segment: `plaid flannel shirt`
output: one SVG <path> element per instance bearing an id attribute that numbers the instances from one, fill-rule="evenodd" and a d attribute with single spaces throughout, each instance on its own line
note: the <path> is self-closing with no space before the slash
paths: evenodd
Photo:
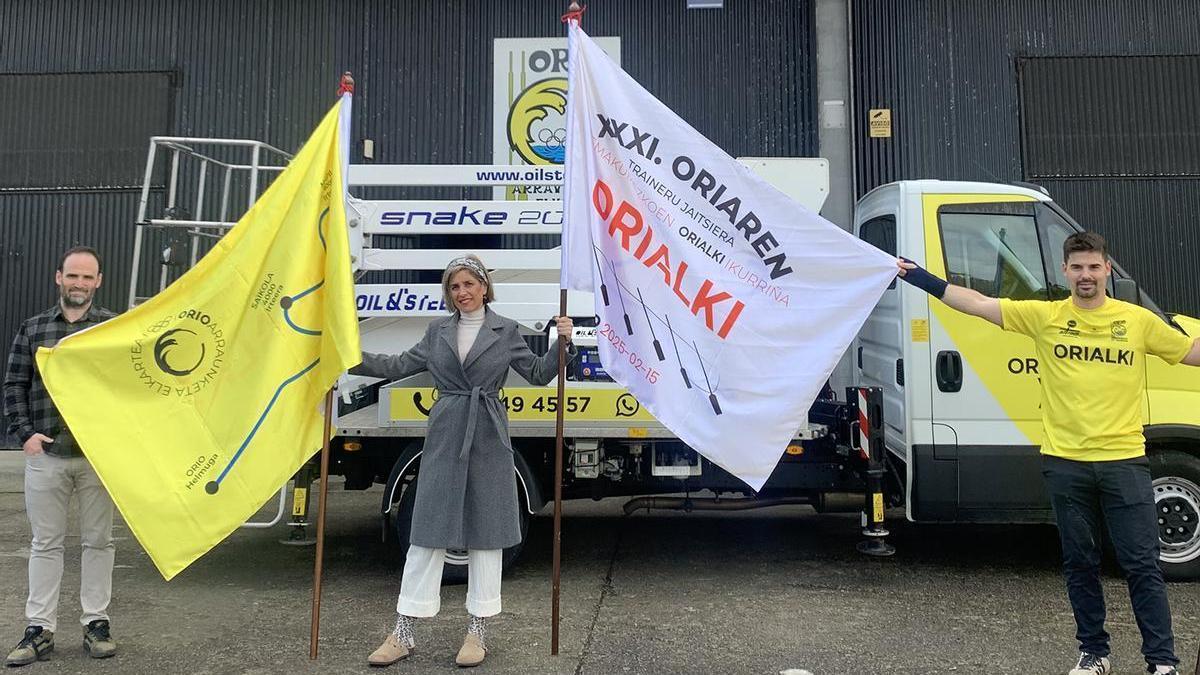
<path id="1" fill-rule="evenodd" d="M 62 457 L 82 456 L 82 452 L 53 403 L 36 368 L 34 357 L 39 346 L 52 347 L 62 338 L 113 317 L 115 313 L 93 304 L 79 321 L 69 323 L 63 315 L 60 304 L 56 303 L 53 307 L 24 321 L 18 331 L 12 345 L 3 386 L 5 412 L 9 422 L 8 432 L 23 443 L 35 433 L 41 433 L 54 439 L 54 443 L 44 446 L 47 454 Z"/>

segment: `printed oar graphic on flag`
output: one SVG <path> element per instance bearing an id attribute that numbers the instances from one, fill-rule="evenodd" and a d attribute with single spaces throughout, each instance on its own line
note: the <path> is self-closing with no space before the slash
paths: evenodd
<path id="1" fill-rule="evenodd" d="M 681 440 L 758 491 L 765 484 L 826 380 L 896 272 L 895 260 L 789 199 L 711 143 L 621 69 L 571 20 L 561 287 L 595 293 L 598 350 L 605 370 Z"/>
<path id="2" fill-rule="evenodd" d="M 154 298 L 108 322 L 79 333 L 36 355 L 39 371 L 55 403 L 132 530 L 165 578 L 171 578 L 245 522 L 321 447 L 323 418 L 318 404 L 341 373 L 361 360 L 345 208 L 350 96 L 346 93 L 324 118 L 298 154 L 245 215 L 195 267 Z"/>

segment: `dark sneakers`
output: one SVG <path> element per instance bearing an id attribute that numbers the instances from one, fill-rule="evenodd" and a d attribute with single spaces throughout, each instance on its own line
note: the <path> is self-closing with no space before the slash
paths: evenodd
<path id="1" fill-rule="evenodd" d="M 46 630 L 41 626 L 28 626 L 25 631 L 24 636 L 15 648 L 11 650 L 6 659 L 5 664 L 11 667 L 27 665 L 39 660 L 47 660 L 54 647 L 53 632 Z"/>
<path id="2" fill-rule="evenodd" d="M 85 627 L 83 644 L 85 651 L 93 658 L 106 658 L 116 655 L 116 645 L 111 636 L 109 621 L 105 620 L 93 620 Z"/>

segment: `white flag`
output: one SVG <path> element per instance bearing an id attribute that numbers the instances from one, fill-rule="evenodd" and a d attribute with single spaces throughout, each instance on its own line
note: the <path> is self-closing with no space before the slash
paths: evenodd
<path id="1" fill-rule="evenodd" d="M 826 380 L 897 270 L 895 260 L 787 198 L 711 143 L 624 73 L 573 21 L 570 27 L 562 286 L 595 293 L 600 358 L 607 371 L 681 440 L 758 491 L 766 482 Z"/>

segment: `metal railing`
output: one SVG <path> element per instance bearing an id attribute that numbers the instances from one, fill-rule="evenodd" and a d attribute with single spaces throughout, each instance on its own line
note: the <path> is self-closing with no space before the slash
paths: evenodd
<path id="1" fill-rule="evenodd" d="M 149 296 L 137 296 L 138 283 L 146 228 L 186 228 L 190 241 L 189 268 L 197 262 L 201 239 L 219 239 L 258 198 L 261 184 L 261 172 L 279 172 L 285 168 L 292 155 L 266 143 L 252 140 L 157 136 L 151 138 L 137 215 L 132 267 L 127 307 L 131 308 Z M 169 175 L 166 186 L 166 204 L 160 218 L 149 215 L 151 189 L 160 151 L 169 152 Z M 196 162 L 196 192 L 192 211 L 193 217 L 179 219 L 177 210 L 180 188 L 181 165 L 185 162 Z M 210 167 L 221 183 L 215 218 L 205 218 L 206 206 L 211 213 L 214 207 L 206 203 Z M 214 157 L 210 148 L 227 148 L 242 149 L 250 154 L 247 162 L 227 161 Z M 236 209 L 231 217 L 231 199 L 235 186 L 235 179 L 246 182 L 246 209 Z M 169 247 L 163 251 L 158 292 L 167 286 L 168 270 L 175 252 Z M 263 164 L 264 157 L 273 159 L 271 164 Z"/>

